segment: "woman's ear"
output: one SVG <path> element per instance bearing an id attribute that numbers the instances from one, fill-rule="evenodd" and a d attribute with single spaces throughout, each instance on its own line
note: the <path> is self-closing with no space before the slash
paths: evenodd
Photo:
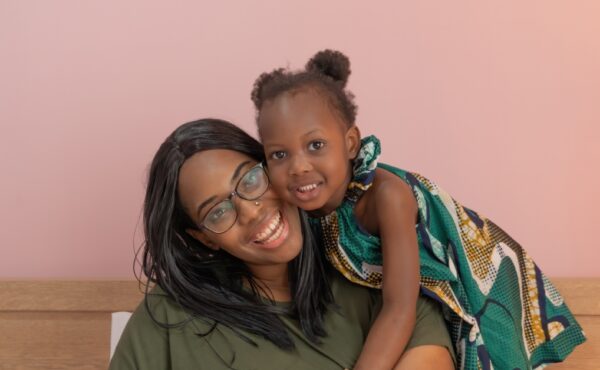
<path id="1" fill-rule="evenodd" d="M 211 249 L 217 251 L 221 248 L 214 243 L 201 231 L 196 229 L 191 229 L 189 228 L 184 231 L 195 239 L 201 242 L 202 244 Z"/>
<path id="2" fill-rule="evenodd" d="M 355 159 L 360 149 L 361 141 L 361 135 L 359 130 L 356 125 L 352 125 L 346 132 L 346 144 L 348 155 L 350 159 Z"/>

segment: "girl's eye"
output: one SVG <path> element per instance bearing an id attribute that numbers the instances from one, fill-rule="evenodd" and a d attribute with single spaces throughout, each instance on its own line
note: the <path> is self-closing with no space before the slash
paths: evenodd
<path id="1" fill-rule="evenodd" d="M 311 151 L 315 151 L 319 150 L 323 148 L 325 144 L 323 141 L 316 140 L 309 143 L 308 148 Z"/>
<path id="2" fill-rule="evenodd" d="M 272 152 L 270 156 L 272 159 L 279 160 L 285 158 L 287 154 L 283 151 L 274 151 L 276 152 Z"/>

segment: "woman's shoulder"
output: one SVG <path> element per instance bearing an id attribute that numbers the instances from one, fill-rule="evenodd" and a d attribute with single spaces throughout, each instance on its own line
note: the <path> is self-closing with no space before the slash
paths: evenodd
<path id="1" fill-rule="evenodd" d="M 189 336 L 198 343 L 197 349 L 202 353 L 202 339 L 195 338 L 194 332 L 203 332 L 209 330 L 211 326 L 202 320 L 197 319 L 193 320 L 193 332 L 188 327 L 187 323 L 191 322 L 191 316 L 182 308 L 159 287 L 154 287 L 145 297 L 132 314 L 121 336 L 110 365 L 110 370 L 139 369 L 167 369 L 172 368 L 174 358 L 171 346 L 175 337 Z"/>
<path id="2" fill-rule="evenodd" d="M 179 305 L 162 289 L 158 286 L 155 286 L 147 293 L 136 309 L 132 314 L 128 323 L 132 330 L 139 331 L 161 331 L 170 326 L 176 326 L 181 323 L 189 320 L 191 316 L 186 310 Z"/>
<path id="3" fill-rule="evenodd" d="M 161 367 L 168 368 L 167 362 L 168 358 L 165 349 L 168 343 L 168 335 L 167 330 L 158 325 L 151 317 L 155 317 L 158 321 L 166 316 L 166 308 L 168 304 L 165 297 L 159 294 L 159 289 L 155 288 L 149 292 L 129 318 L 128 322 L 120 338 L 114 354 L 111 360 L 110 369 L 117 370 L 143 368 L 157 368 Z M 153 315 L 148 312 L 148 297 L 154 296 L 154 307 L 157 308 Z"/>

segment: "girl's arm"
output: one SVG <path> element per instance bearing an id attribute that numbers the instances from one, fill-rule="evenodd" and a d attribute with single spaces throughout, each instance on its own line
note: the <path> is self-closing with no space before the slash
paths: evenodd
<path id="1" fill-rule="evenodd" d="M 416 201 L 409 186 L 396 177 L 392 178 L 388 177 L 372 189 L 376 207 L 371 208 L 373 214 L 364 216 L 376 219 L 380 238 L 383 257 L 383 306 L 368 334 L 365 344 L 354 369 L 364 370 L 392 369 L 398 362 L 412 334 L 416 318 L 416 304 L 419 292 L 419 264 L 418 245 L 415 227 L 417 211 Z"/>

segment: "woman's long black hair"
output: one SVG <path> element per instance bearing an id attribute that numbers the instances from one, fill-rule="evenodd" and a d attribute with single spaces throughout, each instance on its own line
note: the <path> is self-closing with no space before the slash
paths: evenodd
<path id="1" fill-rule="evenodd" d="M 224 252 L 214 252 L 186 233 L 186 229 L 196 227 L 184 211 L 179 201 L 177 187 L 180 168 L 187 159 L 196 153 L 212 149 L 228 149 L 243 153 L 259 161 L 265 160 L 262 145 L 238 127 L 226 121 L 215 119 L 203 119 L 183 124 L 167 137 L 154 157 L 150 169 L 143 214 L 145 238 L 142 248 L 142 271 L 148 281 L 161 287 L 170 298 L 190 313 L 190 318 L 199 317 L 209 321 L 214 325 L 225 325 L 249 340 L 241 331 L 252 333 L 265 338 L 281 348 L 290 349 L 295 346 L 278 315 L 282 310 L 260 296 L 264 292 L 254 280 L 247 267 L 242 261 Z M 293 302 L 289 314 L 298 320 L 306 337 L 316 343 L 326 334 L 323 327 L 323 317 L 328 306 L 333 300 L 326 274 L 324 261 L 310 230 L 307 216 L 299 210 L 303 236 L 303 246 L 299 255 L 290 263 L 289 278 Z M 152 314 L 148 299 L 150 294 L 147 287 L 145 302 L 151 316 L 159 324 L 166 327 L 173 326 L 157 321 Z M 242 283 L 243 279 L 249 282 L 252 289 L 244 289 Z"/>

